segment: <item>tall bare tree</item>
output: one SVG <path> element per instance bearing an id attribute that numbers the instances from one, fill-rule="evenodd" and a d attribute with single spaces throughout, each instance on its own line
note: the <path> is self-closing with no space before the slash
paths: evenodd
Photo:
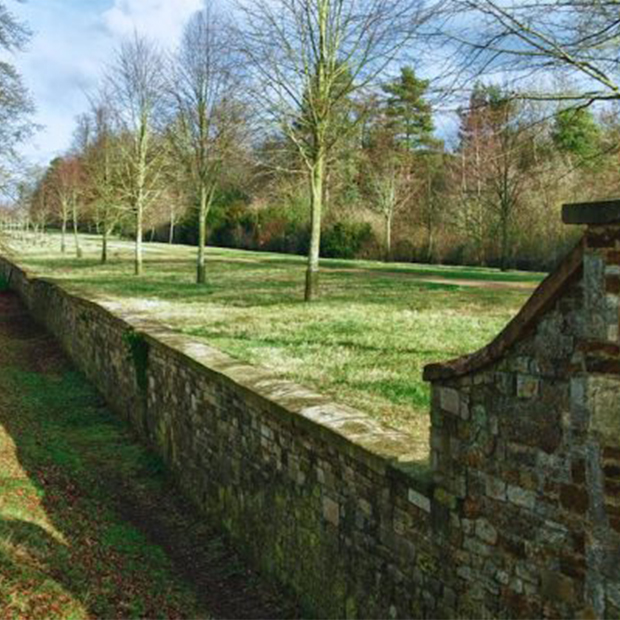
<path id="1" fill-rule="evenodd" d="M 90 187 L 90 200 L 92 204 L 95 223 L 102 239 L 101 248 L 101 261 L 104 265 L 108 259 L 109 239 L 115 227 L 125 214 L 122 202 L 122 190 L 119 161 L 121 157 L 120 142 L 115 125 L 113 110 L 110 104 L 110 97 L 103 89 L 91 101 L 91 109 L 90 113 L 92 129 L 90 139 L 85 149 L 83 156 Z"/>
<path id="2" fill-rule="evenodd" d="M 496 246 L 502 270 L 507 270 L 511 258 L 514 233 L 518 212 L 528 185 L 534 175 L 535 125 L 521 102 L 511 100 L 500 87 L 478 85 L 474 90 L 468 110 L 461 113 L 461 141 L 453 163 L 453 171 L 460 180 L 457 188 L 456 221 L 473 243 L 477 253 L 479 262 L 484 263 L 486 248 Z"/>
<path id="3" fill-rule="evenodd" d="M 393 60 L 412 36 L 421 14 L 420 5 L 414 0 L 254 0 L 243 5 L 245 23 L 243 35 L 244 50 L 250 63 L 256 87 L 256 97 L 268 114 L 296 145 L 305 166 L 310 187 L 311 235 L 306 276 L 305 301 L 313 300 L 318 292 L 319 257 L 322 213 L 330 153 L 350 128 L 350 123 L 342 123 L 342 104 L 357 91 L 372 84 Z"/>
<path id="4" fill-rule="evenodd" d="M 30 37 L 30 33 L 27 27 L 15 18 L 8 8 L 6 2 L 0 1 L 0 50 L 4 53 L 0 65 L 0 189 L 3 193 L 8 191 L 18 171 L 19 158 L 16 147 L 32 134 L 35 127 L 28 119 L 34 110 L 34 105 L 18 71 L 10 61 L 10 56 L 16 52 L 23 50 Z"/>
<path id="5" fill-rule="evenodd" d="M 78 202 L 81 185 L 83 181 L 82 175 L 83 173 L 81 163 L 76 156 L 69 156 L 64 158 L 56 158 L 50 165 L 47 181 L 49 185 L 61 224 L 61 252 L 66 253 L 66 234 L 69 221 L 72 220 L 75 243 L 76 255 L 79 259 L 82 255 L 78 232 Z"/>
<path id="6" fill-rule="evenodd" d="M 191 189 L 189 198 L 192 203 L 197 205 L 198 219 L 197 284 L 206 283 L 205 254 L 207 234 L 207 217 L 222 175 L 222 168 L 227 156 L 237 141 L 242 139 L 240 128 L 243 124 L 237 95 L 239 82 L 231 39 L 232 27 L 221 13 L 210 5 L 202 11 L 195 14 L 186 26 L 180 46 L 173 58 L 170 85 L 172 117 L 168 134 L 174 153 L 182 164 Z"/>
<path id="7" fill-rule="evenodd" d="M 143 274 L 143 249 L 142 245 L 145 212 L 156 199 L 160 190 L 159 183 L 162 164 L 161 141 L 157 140 L 157 121 L 162 112 L 166 82 L 162 55 L 157 47 L 147 39 L 136 34 L 131 39 L 122 44 L 115 60 L 107 75 L 106 86 L 111 96 L 122 136 L 119 142 L 119 152 L 122 163 L 122 174 L 124 198 L 135 219 L 135 275 Z"/>
<path id="8" fill-rule="evenodd" d="M 369 160 L 366 171 L 370 202 L 371 208 L 382 216 L 384 223 L 384 237 L 385 261 L 390 260 L 392 253 L 392 231 L 394 216 L 409 203 L 412 192 L 412 182 L 411 165 L 407 165 L 408 155 L 383 150 L 382 157 Z M 374 155 L 380 154 L 375 152 Z"/>
<path id="9" fill-rule="evenodd" d="M 587 104 L 597 100 L 620 100 L 620 59 L 618 42 L 620 37 L 619 7 L 617 0 L 534 0 L 527 2 L 496 0 L 447 0 L 439 13 L 439 30 L 453 45 L 457 64 L 465 70 L 462 75 L 470 81 L 472 73 L 499 76 L 505 82 L 510 75 L 513 89 L 520 97 L 545 100 L 559 100 L 576 105 Z M 555 72 L 573 80 L 573 89 L 556 90 L 549 78 Z"/>

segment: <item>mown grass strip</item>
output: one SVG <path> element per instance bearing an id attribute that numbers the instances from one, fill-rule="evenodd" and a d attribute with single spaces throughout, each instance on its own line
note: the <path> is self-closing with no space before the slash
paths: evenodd
<path id="1" fill-rule="evenodd" d="M 310 305 L 303 303 L 303 257 L 213 248 L 208 251 L 208 286 L 198 288 L 194 283 L 195 248 L 147 243 L 144 278 L 133 277 L 131 242 L 114 241 L 111 262 L 102 267 L 97 260 L 98 239 L 84 236 L 85 258 L 79 260 L 60 256 L 54 235 L 40 244 L 16 245 L 20 262 L 40 273 L 63 279 L 68 286 L 115 300 L 123 308 L 159 319 L 178 331 L 206 341 L 240 359 L 272 369 L 281 376 L 312 387 L 364 411 L 376 419 L 409 433 L 420 464 L 428 458 L 429 388 L 422 380 L 422 369 L 426 364 L 456 357 L 482 347 L 498 333 L 526 300 L 531 289 L 516 290 L 513 284 L 535 284 L 542 275 L 518 272 L 504 273 L 490 269 L 377 263 L 370 261 L 324 260 L 319 301 Z M 468 280 L 468 286 L 459 285 L 461 280 Z"/>

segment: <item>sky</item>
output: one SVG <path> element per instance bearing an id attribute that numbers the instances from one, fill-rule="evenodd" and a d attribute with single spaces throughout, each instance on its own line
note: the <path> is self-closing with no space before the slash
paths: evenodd
<path id="1" fill-rule="evenodd" d="M 116 47 L 135 31 L 148 36 L 164 47 L 174 47 L 181 35 L 184 26 L 193 13 L 202 8 L 204 0 L 27 0 L 23 5 L 13 1 L 7 2 L 13 13 L 26 23 L 34 33 L 26 52 L 17 55 L 14 61 L 32 95 L 38 108 L 34 122 L 44 127 L 23 150 L 26 157 L 36 163 L 45 164 L 70 146 L 76 116 L 88 109 L 87 92 L 94 89 L 107 63 L 112 61 Z"/>

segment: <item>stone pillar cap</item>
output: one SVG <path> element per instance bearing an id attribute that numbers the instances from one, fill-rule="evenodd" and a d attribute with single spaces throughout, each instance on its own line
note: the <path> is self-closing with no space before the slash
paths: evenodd
<path id="1" fill-rule="evenodd" d="M 566 224 L 580 224 L 593 225 L 620 224 L 620 199 L 583 203 L 564 204 L 562 210 L 562 221 Z"/>

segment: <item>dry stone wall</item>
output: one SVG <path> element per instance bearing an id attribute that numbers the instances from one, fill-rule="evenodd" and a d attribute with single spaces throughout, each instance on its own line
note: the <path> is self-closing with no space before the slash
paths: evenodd
<path id="1" fill-rule="evenodd" d="M 394 430 L 385 429 L 358 411 L 336 404 L 322 396 L 244 364 L 212 348 L 121 311 L 114 304 L 71 293 L 52 281 L 33 278 L 5 259 L 0 259 L 0 275 L 20 294 L 33 316 L 55 335 L 69 355 L 120 414 L 129 419 L 141 438 L 162 456 L 182 489 L 213 523 L 224 529 L 245 557 L 264 574 L 296 594 L 306 615 L 325 617 L 433 617 L 453 615 L 455 603 L 438 546 L 433 536 L 433 503 L 428 485 L 412 474 L 407 437 Z"/>
<path id="2" fill-rule="evenodd" d="M 437 487 L 434 493 L 450 513 L 450 554 L 457 567 L 459 608 L 461 615 L 492 617 L 620 617 L 620 349 L 618 337 L 620 280 L 620 224 L 590 225 L 582 242 L 532 299 L 521 314 L 494 343 L 471 357 L 426 368 L 426 378 L 432 381 L 432 457 Z"/>
<path id="3" fill-rule="evenodd" d="M 249 561 L 266 575 L 296 593 L 307 615 L 326 617 L 524 618 L 539 617 L 620 617 L 620 343 L 618 334 L 620 297 L 620 207 L 617 222 L 590 226 L 583 242 L 545 282 L 498 339 L 472 356 L 426 368 L 426 378 L 432 382 L 431 481 L 423 482 L 408 453 L 407 437 L 306 389 L 234 360 L 214 349 L 122 311 L 112 303 L 71 293 L 52 281 L 33 278 L 6 259 L 0 259 L 0 274 L 20 295 L 35 318 L 46 326 L 110 403 L 164 459 L 182 489 L 211 521 L 224 529 Z"/>

